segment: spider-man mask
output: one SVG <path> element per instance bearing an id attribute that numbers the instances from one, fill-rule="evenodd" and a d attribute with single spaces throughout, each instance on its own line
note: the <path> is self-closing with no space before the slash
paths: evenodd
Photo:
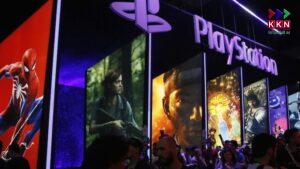
<path id="1" fill-rule="evenodd" d="M 24 71 L 27 73 L 31 71 L 34 71 L 36 67 L 37 54 L 35 50 L 31 48 L 29 49 L 28 49 L 24 52 L 22 60 L 24 67 Z"/>

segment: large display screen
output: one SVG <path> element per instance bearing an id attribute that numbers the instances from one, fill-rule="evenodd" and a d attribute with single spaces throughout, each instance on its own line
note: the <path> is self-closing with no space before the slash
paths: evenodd
<path id="1" fill-rule="evenodd" d="M 37 167 L 38 153 L 40 138 L 41 119 L 41 118 L 45 112 L 42 109 L 45 83 L 47 59 L 48 59 L 48 49 L 51 23 L 52 1 L 48 1 L 11 34 L 6 39 L 0 43 L 0 86 L 1 90 L 0 95 L 0 139 L 3 143 L 3 151 L 1 155 L 2 158 L 8 160 L 14 157 L 17 147 L 20 151 L 20 154 L 26 158 L 29 162 L 31 169 L 36 169 Z"/>
<path id="2" fill-rule="evenodd" d="M 201 64 L 201 56 L 195 56 L 184 63 L 164 73 L 153 79 L 152 108 L 152 143 L 157 142 L 160 136 L 164 134 L 167 134 L 175 138 L 178 144 L 184 147 L 191 146 L 201 145 L 203 129 L 203 123 L 202 118 L 203 116 L 202 95 L 203 78 Z"/>
<path id="3" fill-rule="evenodd" d="M 241 111 L 242 113 L 241 104 L 241 69 L 237 69 L 209 81 L 208 84 L 208 136 L 212 141 L 215 146 L 222 146 L 222 142 L 221 137 L 224 141 L 227 140 L 235 140 L 240 143 L 241 141 Z"/>
<path id="4" fill-rule="evenodd" d="M 268 93 L 267 79 L 263 79 L 244 88 L 244 94 L 245 100 L 244 98 L 245 118 L 245 142 L 250 143 L 255 135 L 262 133 L 269 133 L 268 128 L 269 123 L 268 120 Z"/>
<path id="5" fill-rule="evenodd" d="M 284 133 L 284 131 L 288 129 L 288 121 L 287 116 L 288 118 L 287 111 L 287 91 L 286 86 L 281 86 L 283 87 L 280 87 L 271 91 L 270 90 L 269 101 L 270 114 L 269 117 L 271 134 L 277 137 L 282 134 Z"/>
<path id="6" fill-rule="evenodd" d="M 109 55 L 92 67 L 87 70 L 87 86 L 86 90 L 87 94 L 86 99 L 87 108 L 86 109 L 87 113 L 86 120 L 86 146 L 88 147 L 95 138 L 110 134 L 122 135 L 128 137 L 135 137 L 142 138 L 143 117 L 145 109 L 145 96 L 144 92 L 145 82 L 145 60 L 146 38 L 144 35 L 140 35 L 128 44 Z"/>
<path id="7" fill-rule="evenodd" d="M 300 92 L 298 92 L 293 94 L 288 97 L 289 107 L 288 105 L 289 113 L 289 120 L 290 128 L 296 128 L 300 129 Z"/>

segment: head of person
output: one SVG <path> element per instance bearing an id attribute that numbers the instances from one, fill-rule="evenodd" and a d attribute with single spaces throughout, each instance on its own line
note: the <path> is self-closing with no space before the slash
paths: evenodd
<path id="1" fill-rule="evenodd" d="M 152 152 L 155 157 L 158 155 L 158 151 L 157 142 L 153 143 L 153 145 Z"/>
<path id="2" fill-rule="evenodd" d="M 158 161 L 161 166 L 166 166 L 164 167 L 170 166 L 177 160 L 181 161 L 179 159 L 180 152 L 178 147 L 174 139 L 171 137 L 167 135 L 165 136 L 161 137 L 158 142 L 157 146 L 158 152 Z"/>
<path id="3" fill-rule="evenodd" d="M 140 140 L 136 138 L 131 138 L 128 140 L 129 146 L 128 152 L 127 156 L 129 160 L 138 161 L 140 159 L 144 146 L 141 140 Z"/>
<path id="4" fill-rule="evenodd" d="M 202 127 L 201 121 L 202 117 L 201 96 L 201 69 L 196 67 L 197 68 L 191 68 L 179 67 L 169 71 L 165 73 L 163 78 L 165 91 L 165 96 L 162 101 L 165 114 L 172 123 L 178 144 L 184 146 L 199 145 L 201 141 L 202 135 Z"/>
<path id="5" fill-rule="evenodd" d="M 246 145 L 243 151 L 244 155 L 250 155 L 251 154 L 251 150 L 250 146 L 247 145 L 247 147 Z"/>
<path id="6" fill-rule="evenodd" d="M 201 148 L 197 147 L 196 149 L 195 147 L 195 155 L 199 157 L 203 157 L 203 153 Z"/>
<path id="7" fill-rule="evenodd" d="M 216 146 L 215 150 L 219 152 L 220 151 L 222 150 L 222 147 L 220 146 Z"/>
<path id="8" fill-rule="evenodd" d="M 230 149 L 224 149 L 222 153 L 221 154 L 221 159 L 223 163 L 224 165 L 224 163 L 228 163 L 235 164 L 236 162 L 236 157 L 235 152 Z"/>
<path id="9" fill-rule="evenodd" d="M 129 148 L 128 142 L 125 138 L 121 136 L 111 135 L 107 135 L 98 138 L 87 148 L 85 161 L 84 166 L 84 168 L 91 169 L 124 169 L 126 165 L 127 154 L 128 152 L 128 146 Z"/>
<path id="10" fill-rule="evenodd" d="M 195 148 L 197 147 L 187 147 L 185 152 L 190 156 L 194 156 L 195 154 Z"/>
<path id="11" fill-rule="evenodd" d="M 210 150 L 213 148 L 213 141 L 210 139 L 212 138 L 208 138 L 205 142 L 206 143 L 205 145 L 209 151 Z"/>
<path id="12" fill-rule="evenodd" d="M 7 153 L 8 158 L 12 158 L 20 156 L 20 151 L 21 153 L 20 148 L 17 143 L 11 143 L 13 144 L 9 145 L 8 150 L 8 155 Z"/>
<path id="13" fill-rule="evenodd" d="M 284 136 L 285 139 L 288 144 L 298 147 L 300 146 L 300 130 L 295 128 L 291 128 L 293 129 L 289 129 L 285 131 Z"/>
<path id="14" fill-rule="evenodd" d="M 260 102 L 256 94 L 252 92 L 250 92 L 247 96 L 247 102 L 250 108 L 254 108 L 259 107 L 260 103 Z"/>
<path id="15" fill-rule="evenodd" d="M 37 53 L 35 49 L 29 48 L 31 49 L 27 49 L 24 53 L 22 57 L 23 67 L 25 74 L 26 75 L 28 75 L 31 71 L 35 71 L 36 67 L 37 59 Z"/>
<path id="16" fill-rule="evenodd" d="M 235 150 L 237 150 L 238 146 L 238 142 L 235 140 L 231 140 L 232 149 Z"/>
<path id="17" fill-rule="evenodd" d="M 104 95 L 113 95 L 122 94 L 123 90 L 123 82 L 122 75 L 119 71 L 115 70 L 110 70 L 105 76 L 103 81 L 102 84 L 104 88 Z"/>
<path id="18" fill-rule="evenodd" d="M 274 160 L 276 156 L 276 140 L 274 136 L 267 134 L 263 133 L 255 136 L 254 137 L 252 141 L 252 153 L 254 160 L 258 160 L 263 158 L 265 159 L 269 159 L 269 161 L 274 161 Z"/>
<path id="19" fill-rule="evenodd" d="M 259 107 L 260 103 L 260 102 L 256 94 L 252 92 L 250 92 L 247 96 L 247 101 L 250 108 L 254 108 Z"/>
<path id="20" fill-rule="evenodd" d="M 232 148 L 232 144 L 230 140 L 226 140 L 224 143 L 224 148 L 227 149 L 231 149 Z"/>

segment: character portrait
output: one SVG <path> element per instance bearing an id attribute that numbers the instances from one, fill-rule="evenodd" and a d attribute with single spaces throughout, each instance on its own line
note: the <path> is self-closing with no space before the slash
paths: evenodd
<path id="1" fill-rule="evenodd" d="M 271 91 L 270 90 L 269 102 L 270 114 L 269 118 L 270 120 L 270 124 L 271 134 L 277 137 L 281 135 L 283 135 L 284 131 L 288 129 L 288 123 L 287 116 L 288 118 L 287 111 L 287 95 L 286 88 L 287 87 L 284 86 L 280 87 Z"/>
<path id="2" fill-rule="evenodd" d="M 229 140 L 235 140 L 241 142 L 241 84 L 240 68 L 230 72 L 209 81 L 208 86 L 208 131 L 216 131 L 212 134 L 209 134 L 209 139 L 213 140 L 214 146 L 223 146 L 219 135 L 221 135 L 224 141 Z"/>
<path id="3" fill-rule="evenodd" d="M 176 143 L 184 147 L 201 145 L 201 143 L 203 136 L 203 121 L 202 90 L 203 84 L 201 62 L 201 56 L 196 56 L 181 64 L 153 79 L 152 114 L 152 143 L 157 142 L 162 132 L 175 138 Z"/>
<path id="4" fill-rule="evenodd" d="M 109 134 L 121 135 L 127 137 L 142 137 L 144 107 L 145 65 L 145 36 L 141 35 L 134 39 L 133 41 L 109 55 L 92 67 L 87 70 L 87 86 L 86 90 L 87 94 L 87 107 L 86 109 L 87 113 L 86 117 L 87 123 L 86 122 L 87 146 L 97 137 Z"/>
<path id="5" fill-rule="evenodd" d="M 267 94 L 267 81 L 268 80 L 264 79 L 262 80 L 257 82 L 249 85 L 244 88 L 244 93 L 245 101 L 244 99 L 245 109 L 245 142 L 250 143 L 253 137 L 258 134 L 263 133 L 269 133 L 268 128 L 268 106 L 267 99 L 268 101 Z"/>

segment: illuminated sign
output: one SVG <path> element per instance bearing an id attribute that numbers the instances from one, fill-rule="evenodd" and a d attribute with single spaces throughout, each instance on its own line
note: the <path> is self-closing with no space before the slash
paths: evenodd
<path id="1" fill-rule="evenodd" d="M 290 29 L 291 27 L 291 20 L 285 20 L 289 15 L 290 17 L 290 12 L 285 9 L 284 8 L 283 12 L 278 9 L 277 8 L 275 13 L 272 9 L 269 9 L 268 12 L 269 13 L 268 16 L 268 23 L 267 27 L 273 29 L 275 28 L 280 29 Z M 272 20 L 272 19 L 275 15 L 276 20 Z M 280 19 L 282 16 L 284 20 L 280 20 Z"/>
<path id="2" fill-rule="evenodd" d="M 194 15 L 194 28 L 195 42 L 201 44 L 202 40 L 202 37 L 207 37 L 208 43 L 209 48 L 215 50 L 220 53 L 224 54 L 228 54 L 227 65 L 231 65 L 234 58 L 240 61 L 244 61 L 245 63 L 249 64 L 254 67 L 258 68 L 265 71 L 277 76 L 278 74 L 277 65 L 276 61 L 272 59 L 267 56 L 263 55 L 262 49 L 258 48 L 252 48 L 247 46 L 246 42 L 242 40 L 242 38 L 236 35 L 230 38 L 225 34 L 218 31 L 214 31 L 212 23 L 197 15 Z"/>
<path id="3" fill-rule="evenodd" d="M 162 18 L 156 15 L 159 11 L 160 6 L 159 4 L 159 0 L 136 0 L 133 2 L 113 2 L 111 5 L 111 9 L 117 14 L 125 19 L 129 20 L 130 21 L 135 21 L 136 25 L 143 30 L 149 33 L 167 32 L 171 30 L 172 28 L 170 24 Z M 147 14 L 148 11 L 151 14 Z"/>

